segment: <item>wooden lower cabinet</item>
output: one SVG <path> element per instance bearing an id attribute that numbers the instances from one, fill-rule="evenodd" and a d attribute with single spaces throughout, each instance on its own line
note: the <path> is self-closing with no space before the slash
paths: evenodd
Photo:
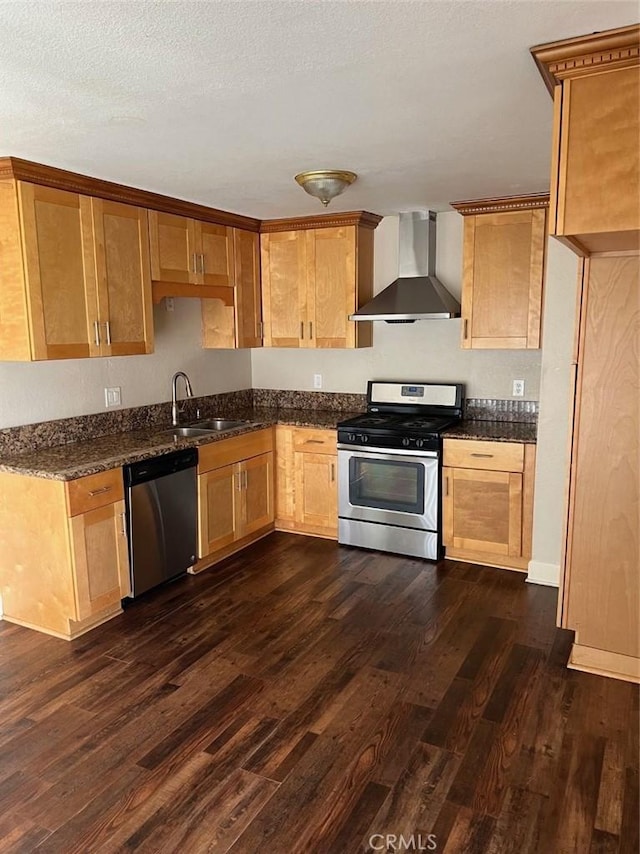
<path id="1" fill-rule="evenodd" d="M 56 481 L 4 473 L 0 475 L 0 540 L 3 546 L 0 556 L 0 578 L 4 619 L 66 639 L 74 638 L 121 612 L 121 600 L 131 592 L 125 522 L 125 509 L 121 469 L 68 482 Z"/>
<path id="2" fill-rule="evenodd" d="M 198 551 L 199 561 L 194 570 L 198 571 L 242 548 L 253 540 L 273 530 L 274 516 L 274 473 L 273 430 L 269 428 L 211 444 L 200 449 L 198 472 Z"/>
<path id="3" fill-rule="evenodd" d="M 338 518 L 337 507 L 337 463 L 336 432 L 332 430 L 283 426 L 276 427 L 276 529 L 309 534 L 337 539 Z"/>
<path id="4" fill-rule="evenodd" d="M 535 446 L 523 444 L 450 439 L 444 439 L 443 491 L 443 539 L 447 557 L 526 571 L 531 554 L 533 486 L 535 463 Z"/>

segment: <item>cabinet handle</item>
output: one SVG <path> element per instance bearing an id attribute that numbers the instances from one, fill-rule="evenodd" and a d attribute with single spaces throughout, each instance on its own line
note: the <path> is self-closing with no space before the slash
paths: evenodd
<path id="1" fill-rule="evenodd" d="M 205 257 L 204 253 L 199 255 L 200 261 L 200 273 L 204 275 L 205 273 Z"/>
<path id="2" fill-rule="evenodd" d="M 468 319 L 464 317 L 463 324 L 463 338 L 466 340 L 468 336 Z"/>
<path id="3" fill-rule="evenodd" d="M 335 482 L 335 463 L 332 462 L 331 465 L 331 481 L 332 483 Z"/>
<path id="4" fill-rule="evenodd" d="M 313 326 L 311 320 L 309 323 L 309 338 L 312 339 L 313 339 Z"/>
<path id="5" fill-rule="evenodd" d="M 258 327 L 259 327 L 259 336 L 262 340 L 264 337 L 264 323 L 263 321 L 259 321 Z"/>
<path id="6" fill-rule="evenodd" d="M 313 439 L 309 439 L 303 444 L 316 444 L 323 445 L 325 441 L 321 440 Z"/>
<path id="7" fill-rule="evenodd" d="M 246 490 L 248 487 L 248 473 L 246 469 L 242 472 L 243 478 L 243 488 Z"/>
<path id="8" fill-rule="evenodd" d="M 470 456 L 477 458 L 493 458 L 494 454 L 480 453 L 471 453 Z"/>
<path id="9" fill-rule="evenodd" d="M 301 340 L 304 340 L 304 323 L 302 320 L 300 323 L 300 336 Z"/>
<path id="10" fill-rule="evenodd" d="M 237 477 L 236 486 L 236 490 L 239 491 L 241 490 L 241 472 L 236 472 L 234 475 L 234 481 Z"/>
<path id="11" fill-rule="evenodd" d="M 126 511 L 120 514 L 122 521 L 122 529 L 121 531 L 122 535 L 126 537 L 127 532 L 126 531 Z"/>
<path id="12" fill-rule="evenodd" d="M 89 491 L 89 496 L 94 497 L 100 494 L 104 494 L 112 490 L 112 486 L 109 485 L 104 487 Z"/>
<path id="13" fill-rule="evenodd" d="M 96 346 L 100 347 L 100 325 L 98 321 L 94 321 L 94 334 L 95 342 Z"/>
<path id="14" fill-rule="evenodd" d="M 107 321 L 103 324 L 105 325 L 106 333 L 106 342 L 109 347 L 112 343 L 110 327 L 110 321 Z"/>
<path id="15" fill-rule="evenodd" d="M 192 255 L 192 269 L 194 273 L 198 273 L 198 267 L 197 260 L 198 256 L 195 252 Z"/>
<path id="16" fill-rule="evenodd" d="M 447 475 L 444 480 L 444 487 L 445 485 L 444 493 L 444 497 L 447 497 L 449 494 L 449 480 Z"/>

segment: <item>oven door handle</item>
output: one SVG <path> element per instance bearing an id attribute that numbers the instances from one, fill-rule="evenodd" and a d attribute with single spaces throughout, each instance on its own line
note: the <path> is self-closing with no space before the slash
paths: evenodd
<path id="1" fill-rule="evenodd" d="M 376 448 L 356 446 L 348 446 L 339 444 L 337 448 L 340 455 L 376 460 L 382 459 L 400 462 L 407 461 L 413 458 L 418 458 L 425 461 L 432 460 L 437 460 L 439 455 L 438 451 L 432 450 L 415 450 L 411 449 L 405 450 L 380 449 Z"/>

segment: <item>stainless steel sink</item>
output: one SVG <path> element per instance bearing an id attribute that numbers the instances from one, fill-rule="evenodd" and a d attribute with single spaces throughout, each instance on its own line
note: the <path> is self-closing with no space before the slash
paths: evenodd
<path id="1" fill-rule="evenodd" d="M 193 425 L 194 429 L 199 429 L 211 432 L 220 432 L 233 429 L 239 427 L 246 426 L 249 422 L 237 420 L 219 419 L 210 419 L 212 420 L 200 421 Z"/>
<path id="2" fill-rule="evenodd" d="M 199 437 L 209 435 L 214 431 L 210 429 L 186 426 L 184 427 L 174 427 L 167 431 L 176 437 Z"/>

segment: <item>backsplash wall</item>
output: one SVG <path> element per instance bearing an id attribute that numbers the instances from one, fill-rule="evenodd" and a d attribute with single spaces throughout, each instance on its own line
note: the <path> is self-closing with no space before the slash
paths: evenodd
<path id="1" fill-rule="evenodd" d="M 464 350 L 460 349 L 461 319 L 447 320 L 421 321 L 411 324 L 389 324 L 377 321 L 374 326 L 374 347 L 360 350 L 264 349 L 251 351 L 253 388 L 313 389 L 313 374 L 320 373 L 323 378 L 323 391 L 365 393 L 368 378 L 466 382 L 466 397 L 510 399 L 513 379 L 525 379 L 525 399 L 537 400 L 539 395 L 541 354 L 539 350 L 525 351 L 493 350 Z M 462 243 L 463 218 L 456 211 L 438 214 L 437 229 L 437 274 L 445 285 L 459 298 L 461 289 Z M 396 278 L 398 269 L 398 217 L 386 217 L 375 230 L 375 278 L 374 289 L 376 293 Z"/>
<path id="2" fill-rule="evenodd" d="M 190 377 L 195 395 L 205 395 L 251 387 L 250 351 L 206 350 L 201 349 L 201 317 L 199 300 L 176 299 L 174 313 L 166 312 L 164 302 L 154 308 L 155 353 L 147 355 L 25 363 L 0 362 L 0 428 L 94 413 L 105 412 L 104 387 L 121 386 L 122 408 L 156 403 L 169 400 L 171 395 L 171 379 L 176 370 L 185 370 Z"/>

